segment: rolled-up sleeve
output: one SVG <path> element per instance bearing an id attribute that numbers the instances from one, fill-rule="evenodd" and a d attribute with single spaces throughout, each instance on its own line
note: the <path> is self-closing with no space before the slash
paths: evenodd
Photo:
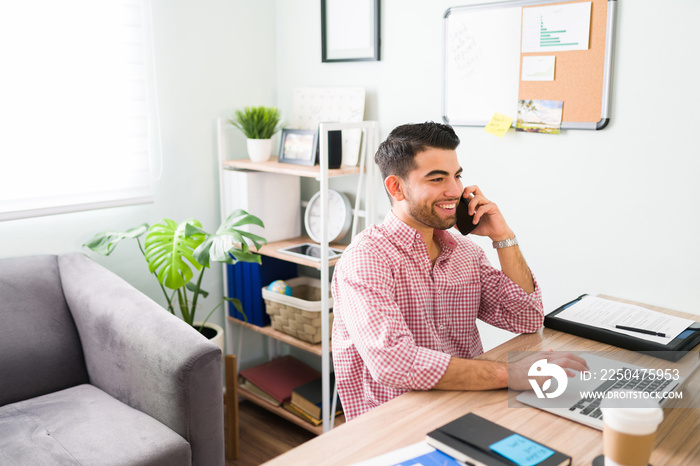
<path id="1" fill-rule="evenodd" d="M 516 333 L 533 333 L 541 329 L 544 319 L 544 314 L 541 289 L 533 274 L 535 288 L 533 292 L 528 294 L 501 271 L 493 267 L 483 254 L 480 271 L 482 279 L 482 289 L 481 300 L 478 317 L 482 320 L 497 327 Z"/>

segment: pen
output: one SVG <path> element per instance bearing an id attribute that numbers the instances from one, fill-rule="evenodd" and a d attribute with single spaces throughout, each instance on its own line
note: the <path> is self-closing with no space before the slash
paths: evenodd
<path id="1" fill-rule="evenodd" d="M 666 334 L 644 329 L 637 328 L 624 326 L 620 325 L 616 325 L 615 328 L 625 330 L 641 333 L 651 335 L 662 337 L 666 337 Z"/>

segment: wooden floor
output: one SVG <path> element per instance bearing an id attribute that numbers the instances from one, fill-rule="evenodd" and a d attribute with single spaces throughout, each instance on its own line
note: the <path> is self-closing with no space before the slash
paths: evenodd
<path id="1" fill-rule="evenodd" d="M 298 426 L 247 401 L 241 401 L 239 405 L 240 457 L 235 461 L 226 460 L 226 466 L 257 466 L 315 437 L 315 435 Z"/>

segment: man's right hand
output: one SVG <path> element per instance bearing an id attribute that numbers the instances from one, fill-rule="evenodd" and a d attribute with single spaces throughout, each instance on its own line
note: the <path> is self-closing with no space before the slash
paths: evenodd
<path id="1" fill-rule="evenodd" d="M 580 357 L 567 352 L 555 352 L 550 350 L 532 354 L 508 365 L 508 388 L 520 391 L 532 389 L 529 379 L 528 373 L 532 365 L 538 361 L 544 359 L 550 364 L 554 364 L 562 368 L 570 378 L 576 375 L 574 371 L 580 372 L 589 370 L 588 366 L 585 360 Z M 552 377 L 547 376 L 534 378 L 541 387 L 545 381 Z"/>

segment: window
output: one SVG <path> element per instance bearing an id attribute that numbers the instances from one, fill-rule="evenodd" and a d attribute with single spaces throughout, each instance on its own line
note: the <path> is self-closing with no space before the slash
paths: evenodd
<path id="1" fill-rule="evenodd" d="M 150 25 L 147 19 L 146 2 L 137 0 L 24 0 L 0 2 L 0 161 L 0 220 L 4 220 L 122 205 L 152 202 L 150 171 L 153 119 L 149 118 Z"/>

